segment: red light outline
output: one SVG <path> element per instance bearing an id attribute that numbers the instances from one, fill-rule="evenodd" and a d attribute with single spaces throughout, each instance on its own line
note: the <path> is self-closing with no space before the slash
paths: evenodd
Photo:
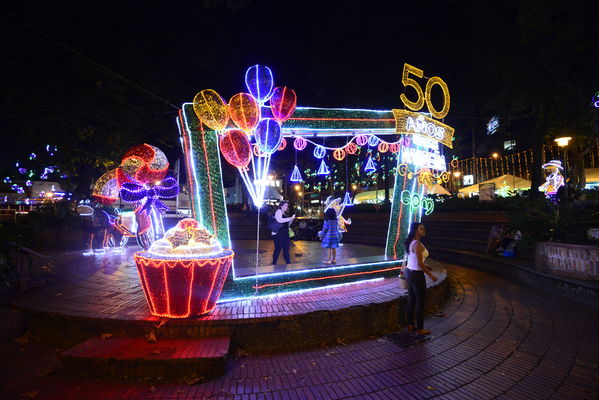
<path id="1" fill-rule="evenodd" d="M 156 259 L 147 257 L 138 252 L 134 254 L 135 263 L 138 268 L 140 279 L 149 307 L 151 315 L 170 318 L 186 318 L 192 315 L 199 315 L 207 313 L 213 310 L 216 306 L 216 301 L 220 295 L 225 279 L 222 279 L 222 283 L 218 294 L 213 301 L 214 304 L 210 305 L 210 300 L 213 296 L 217 278 L 220 276 L 227 275 L 231 266 L 234 253 L 229 250 L 231 254 L 216 258 L 188 259 Z M 177 314 L 172 310 L 171 303 L 171 294 L 169 289 L 168 270 L 171 270 L 178 266 L 185 268 L 190 268 L 190 277 L 187 282 L 185 298 L 186 306 L 184 312 Z M 209 289 L 205 292 L 198 312 L 191 312 L 194 308 L 192 302 L 195 273 L 195 268 L 206 268 L 207 266 L 212 268 L 206 272 L 209 276 L 211 280 Z M 164 290 L 163 295 L 166 306 L 166 312 L 162 313 L 157 311 L 158 297 L 161 294 L 154 294 L 150 289 L 148 277 L 146 273 L 146 268 L 158 268 L 162 269 L 163 282 L 161 285 Z"/>
<path id="2" fill-rule="evenodd" d="M 341 278 L 350 276 L 354 276 L 367 274 L 371 274 L 380 272 L 384 272 L 401 269 L 401 265 L 396 267 L 393 267 L 379 270 L 359 272 L 346 274 L 323 277 L 311 278 L 302 279 L 294 281 L 278 283 L 259 285 L 257 286 L 255 285 L 251 288 L 260 290 L 266 287 L 271 287 L 280 286 L 298 283 L 321 280 L 337 278 Z"/>

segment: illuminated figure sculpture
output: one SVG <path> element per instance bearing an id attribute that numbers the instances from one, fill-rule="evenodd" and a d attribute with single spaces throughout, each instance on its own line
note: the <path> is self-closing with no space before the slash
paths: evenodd
<path id="1" fill-rule="evenodd" d="M 351 218 L 346 219 L 342 216 L 345 206 L 342 202 L 340 198 L 333 199 L 330 195 L 325 201 L 325 207 L 324 211 L 326 212 L 327 209 L 332 208 L 334 209 L 337 215 L 338 221 L 338 231 L 342 233 L 347 232 L 347 225 L 351 225 Z"/>
<path id="2" fill-rule="evenodd" d="M 564 178 L 559 171 L 564 169 L 563 168 L 560 160 L 552 160 L 547 163 L 541 166 L 549 173 L 546 177 L 546 181 L 543 185 L 539 186 L 539 191 L 544 191 L 546 198 L 555 204 L 557 201 L 557 192 L 560 187 L 564 186 Z"/>

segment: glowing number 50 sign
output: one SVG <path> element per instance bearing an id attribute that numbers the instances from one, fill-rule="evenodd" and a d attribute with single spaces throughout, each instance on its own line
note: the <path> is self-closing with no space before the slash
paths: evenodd
<path id="1" fill-rule="evenodd" d="M 414 111 L 420 110 L 426 101 L 428 109 L 434 118 L 441 119 L 447 115 L 450 107 L 450 98 L 448 86 L 440 77 L 432 77 L 428 79 L 424 94 L 421 87 L 417 81 L 409 76 L 410 74 L 414 75 L 418 78 L 422 78 L 424 74 L 422 70 L 408 64 L 404 64 L 402 79 L 403 86 L 409 86 L 415 89 L 418 97 L 416 101 L 409 100 L 406 95 L 402 93 L 399 97 L 405 106 Z M 443 108 L 439 111 L 434 108 L 431 99 L 431 92 L 432 88 L 435 84 L 439 85 L 443 93 Z"/>

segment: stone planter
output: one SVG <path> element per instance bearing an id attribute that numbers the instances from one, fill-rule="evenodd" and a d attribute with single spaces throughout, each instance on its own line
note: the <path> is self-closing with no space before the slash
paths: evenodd
<path id="1" fill-rule="evenodd" d="M 542 242 L 537 244 L 536 248 L 535 263 L 535 268 L 539 271 L 572 278 L 587 280 L 599 281 L 599 246 L 592 246 L 568 244 L 549 242 Z"/>

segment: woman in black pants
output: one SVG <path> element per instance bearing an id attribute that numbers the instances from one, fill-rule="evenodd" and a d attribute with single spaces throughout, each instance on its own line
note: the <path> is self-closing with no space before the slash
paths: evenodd
<path id="1" fill-rule="evenodd" d="M 438 278 L 432 273 L 429 267 L 424 264 L 424 260 L 429 256 L 428 250 L 421 244 L 420 239 L 426 235 L 424 226 L 421 223 L 415 222 L 411 224 L 409 233 L 404 243 L 407 251 L 407 266 L 404 270 L 405 276 L 409 284 L 407 308 L 408 332 L 416 331 L 417 334 L 426 335 L 432 333 L 423 327 L 426 287 L 425 272 L 434 282 Z M 416 315 L 416 325 L 414 325 L 414 311 Z"/>
<path id="2" fill-rule="evenodd" d="M 273 265 L 276 265 L 281 250 L 283 250 L 283 254 L 286 264 L 290 264 L 290 257 L 289 250 L 290 246 L 289 225 L 294 219 L 295 215 L 288 217 L 284 217 L 284 215 L 287 211 L 289 207 L 288 202 L 282 201 L 275 212 L 274 216 L 275 220 L 282 226 L 276 232 L 272 231 L 272 237 L 274 242 Z"/>

